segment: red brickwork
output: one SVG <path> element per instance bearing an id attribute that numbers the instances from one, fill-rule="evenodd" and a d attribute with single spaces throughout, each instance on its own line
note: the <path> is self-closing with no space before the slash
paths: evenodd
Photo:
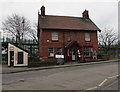
<path id="1" fill-rule="evenodd" d="M 89 15 L 88 10 L 86 10 L 81 14 L 84 16 L 80 17 L 76 17 L 62 16 L 45 15 L 45 8 L 43 5 L 41 8 L 41 14 L 38 14 L 38 31 L 37 35 L 39 39 L 39 57 L 40 55 L 43 60 L 55 60 L 56 50 L 56 48 L 60 50 L 61 51 L 60 47 L 61 49 L 62 47 L 62 54 L 60 51 L 59 53 L 64 55 L 65 59 L 66 60 L 70 60 L 74 61 L 78 60 L 78 54 L 82 54 L 81 55 L 82 58 L 87 56 L 88 57 L 92 57 L 94 51 L 95 54 L 98 49 L 98 46 L 97 31 L 101 31 L 92 21 L 89 17 Z M 53 39 L 54 39 L 58 41 L 54 41 L 52 39 L 52 32 L 54 32 L 54 33 Z M 68 32 L 70 32 L 70 39 L 68 42 Z M 57 40 L 56 35 L 57 37 L 57 33 L 55 33 L 55 32 L 58 32 L 58 40 Z M 86 33 L 86 37 L 87 41 L 85 41 L 85 33 Z M 87 33 L 86 32 L 89 32 L 90 34 L 90 40 L 89 38 L 89 34 Z M 52 56 L 53 57 L 49 57 L 49 55 Z M 49 47 L 49 51 L 48 50 Z M 47 53 L 49 52 L 49 54 Z M 53 53 L 54 51 L 54 55 Z"/>
<path id="2" fill-rule="evenodd" d="M 48 54 L 48 48 L 51 47 L 56 48 L 60 47 L 63 48 L 63 54 L 65 54 L 64 49 L 64 47 L 71 41 L 68 41 L 68 32 L 70 32 L 70 39 L 73 40 L 74 40 L 74 34 L 76 31 L 76 40 L 78 44 L 84 47 L 87 46 L 93 47 L 93 50 L 96 50 L 97 52 L 98 48 L 98 42 L 97 35 L 97 31 L 87 31 L 83 30 L 85 31 L 77 30 L 78 31 L 70 30 L 40 30 L 39 39 L 40 37 L 39 42 L 39 54 L 42 58 L 44 60 L 48 60 L 52 61 L 50 60 L 55 60 L 55 57 L 49 57 Z M 52 41 L 52 32 L 58 32 L 58 41 Z M 89 41 L 85 41 L 85 32 L 90 32 L 90 36 L 91 40 Z"/>

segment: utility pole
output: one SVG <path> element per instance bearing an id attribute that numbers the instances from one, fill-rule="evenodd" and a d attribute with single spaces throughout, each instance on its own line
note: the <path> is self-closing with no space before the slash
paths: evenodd
<path id="1" fill-rule="evenodd" d="M 2 54 L 1 51 L 2 53 L 1 48 L 1 31 L 0 33 L 0 64 L 2 64 Z"/>
<path id="2" fill-rule="evenodd" d="M 24 27 L 25 20 L 23 18 L 22 23 L 22 30 L 20 31 L 22 31 L 20 35 L 21 35 L 21 38 L 19 40 L 19 46 L 22 46 L 23 37 Z"/>

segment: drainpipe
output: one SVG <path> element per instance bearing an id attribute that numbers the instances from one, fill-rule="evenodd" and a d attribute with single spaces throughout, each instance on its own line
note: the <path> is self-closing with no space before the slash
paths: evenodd
<path id="1" fill-rule="evenodd" d="M 64 36 L 64 30 L 63 33 L 63 45 L 64 57 L 64 62 L 66 57 L 65 56 L 65 43 L 64 39 L 65 41 Z"/>

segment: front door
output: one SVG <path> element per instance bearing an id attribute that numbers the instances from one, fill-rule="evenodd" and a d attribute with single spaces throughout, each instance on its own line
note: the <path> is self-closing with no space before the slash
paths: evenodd
<path id="1" fill-rule="evenodd" d="M 10 66 L 14 66 L 14 51 L 10 51 Z"/>
<path id="2" fill-rule="evenodd" d="M 18 52 L 18 64 L 23 64 L 23 52 Z"/>
<path id="3" fill-rule="evenodd" d="M 72 61 L 75 61 L 76 59 L 76 51 L 74 49 L 72 52 Z"/>

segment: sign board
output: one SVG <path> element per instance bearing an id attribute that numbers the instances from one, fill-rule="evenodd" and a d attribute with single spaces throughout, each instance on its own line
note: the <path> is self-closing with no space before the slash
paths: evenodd
<path id="1" fill-rule="evenodd" d="M 56 58 L 64 58 L 64 55 L 56 55 Z"/>

